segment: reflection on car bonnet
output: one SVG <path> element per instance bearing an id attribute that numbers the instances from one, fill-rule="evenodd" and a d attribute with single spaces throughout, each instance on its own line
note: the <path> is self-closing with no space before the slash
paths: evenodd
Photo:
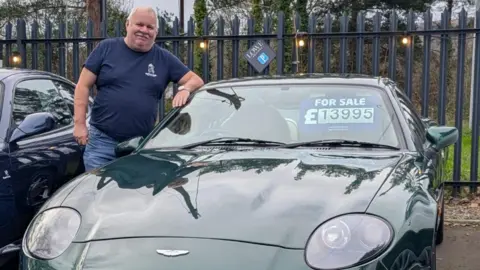
<path id="1" fill-rule="evenodd" d="M 266 105 L 247 105 L 243 104 L 241 109 L 235 113 L 231 118 L 226 121 L 223 127 L 227 130 L 242 137 L 250 137 L 258 139 L 263 139 L 277 141 L 287 142 L 291 140 L 290 135 L 290 131 L 286 121 L 277 110 Z"/>

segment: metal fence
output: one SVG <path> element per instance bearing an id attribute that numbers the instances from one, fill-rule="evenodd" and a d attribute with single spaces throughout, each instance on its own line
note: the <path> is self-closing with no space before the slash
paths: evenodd
<path id="1" fill-rule="evenodd" d="M 249 76 L 259 74 L 243 59 L 243 53 L 257 40 L 263 40 L 275 50 L 276 58 L 261 74 L 281 74 L 294 72 L 323 73 L 359 73 L 386 76 L 398 82 L 417 107 L 423 117 L 429 117 L 441 124 L 455 125 L 463 135 L 450 153 L 452 157 L 447 165 L 449 182 L 458 186 L 467 184 L 474 191 L 478 182 L 478 164 L 479 106 L 471 106 L 479 104 L 480 54 L 480 40 L 473 38 L 480 30 L 469 26 L 468 13 L 463 9 L 457 17 L 451 16 L 445 9 L 438 24 L 432 20 L 433 13 L 429 11 L 418 15 L 410 11 L 403 20 L 397 13 L 390 13 L 387 22 L 382 19 L 383 14 L 377 13 L 369 17 L 367 13 L 359 13 L 354 22 L 345 14 L 337 19 L 330 15 L 323 17 L 309 17 L 306 29 L 301 29 L 302 19 L 297 15 L 291 20 L 281 12 L 272 18 L 266 17 L 260 22 L 248 17 L 245 24 L 237 17 L 230 21 L 215 17 L 216 23 L 207 18 L 202 23 L 203 35 L 195 34 L 195 24 L 192 19 L 188 22 L 186 34 L 181 34 L 177 18 L 170 26 L 161 18 L 157 44 L 170 50 L 184 61 L 187 66 L 201 73 L 206 82 L 234 77 Z M 50 22 L 28 24 L 23 20 L 18 20 L 14 29 L 12 23 L 6 26 L 4 39 L 0 41 L 0 57 L 4 62 L 4 66 L 11 66 L 18 62 L 21 67 L 51 71 L 77 81 L 83 60 L 94 47 L 94 43 L 108 36 L 121 36 L 124 22 L 116 22 L 113 30 L 109 32 L 106 25 L 102 25 L 102 38 L 92 38 L 93 26 L 91 22 L 86 23 L 86 36 L 80 33 L 84 25 L 78 22 L 54 25 Z M 476 12 L 476 25 L 480 25 L 480 12 Z M 246 26 L 246 33 L 242 33 L 242 25 Z M 263 29 L 255 31 L 260 23 Z M 293 22 L 293 30 L 287 27 Z M 464 121 L 471 115 L 471 121 Z M 67 31 L 72 33 L 67 39 Z M 418 17 L 424 21 L 419 24 Z M 354 32 L 348 32 L 353 26 Z"/>

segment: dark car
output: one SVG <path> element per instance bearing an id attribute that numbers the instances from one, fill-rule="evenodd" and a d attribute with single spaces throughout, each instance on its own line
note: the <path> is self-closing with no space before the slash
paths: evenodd
<path id="1" fill-rule="evenodd" d="M 416 269 L 435 269 L 435 247 L 443 240 L 443 185 L 447 148 L 458 140 L 458 130 L 454 127 L 438 126 L 432 120 L 420 118 L 411 102 L 390 79 L 356 75 L 306 75 L 245 78 L 209 83 L 193 95 L 186 106 L 171 111 L 147 138 L 134 138 L 117 146 L 118 159 L 100 168 L 81 175 L 64 186 L 45 203 L 27 229 L 22 244 L 21 269 L 207 269 L 211 270 L 280 269 L 378 269 L 393 270 Z"/>
<path id="2" fill-rule="evenodd" d="M 84 172 L 82 154 L 83 148 L 77 144 L 73 137 L 73 101 L 75 85 L 67 79 L 48 72 L 24 69 L 0 69 L 0 175 L 0 267 L 20 249 L 21 240 L 26 228 L 37 210 L 56 189 L 68 180 Z"/>

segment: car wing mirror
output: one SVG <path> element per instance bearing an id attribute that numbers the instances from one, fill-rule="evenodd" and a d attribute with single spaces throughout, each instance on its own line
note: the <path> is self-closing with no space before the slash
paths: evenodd
<path id="1" fill-rule="evenodd" d="M 459 137 L 459 133 L 456 127 L 442 126 L 433 126 L 429 128 L 428 127 L 426 137 L 429 142 L 432 143 L 433 148 L 438 151 L 448 147 L 456 143 Z"/>
<path id="2" fill-rule="evenodd" d="M 27 115 L 17 128 L 15 128 L 10 138 L 9 142 L 14 143 L 22 139 L 36 135 L 53 130 L 55 127 L 55 121 L 54 117 L 51 113 L 43 112 L 34 113 Z"/>

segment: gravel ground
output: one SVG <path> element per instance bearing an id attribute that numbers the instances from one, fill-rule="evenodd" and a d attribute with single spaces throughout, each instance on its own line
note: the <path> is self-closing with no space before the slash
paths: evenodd
<path id="1" fill-rule="evenodd" d="M 476 195 L 478 196 L 473 197 L 455 198 L 450 198 L 445 205 L 445 209 L 446 219 L 465 220 L 480 220 L 480 196 Z"/>

